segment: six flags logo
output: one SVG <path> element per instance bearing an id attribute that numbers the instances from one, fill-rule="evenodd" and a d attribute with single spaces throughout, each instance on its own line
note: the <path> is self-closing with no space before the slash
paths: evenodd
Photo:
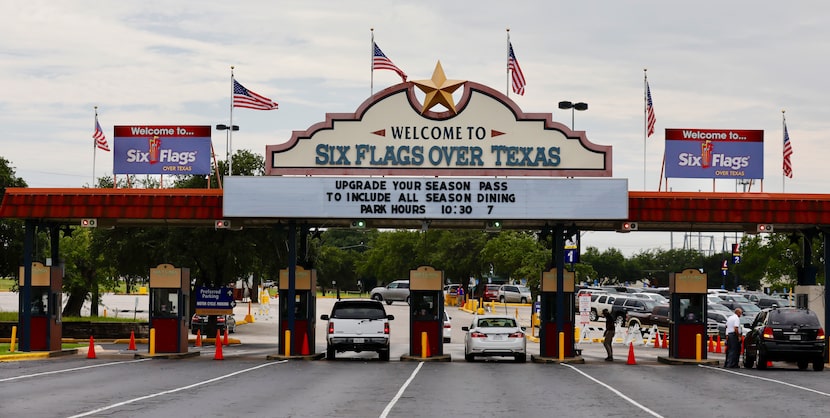
<path id="1" fill-rule="evenodd" d="M 699 167 L 703 168 L 716 167 L 723 167 L 733 169 L 741 169 L 749 166 L 749 156 L 738 156 L 732 157 L 721 154 L 713 153 L 714 145 L 710 140 L 701 142 L 701 152 L 699 156 L 692 153 L 680 153 L 678 156 L 679 161 L 678 166 L 687 167 Z"/>
<path id="2" fill-rule="evenodd" d="M 151 164 L 164 163 L 173 163 L 182 165 L 192 163 L 196 161 L 196 151 L 175 152 L 169 149 L 161 149 L 162 140 L 157 136 L 148 139 L 148 151 L 144 151 L 139 149 L 131 149 L 127 151 L 127 157 L 126 162 L 131 163 L 147 163 Z"/>

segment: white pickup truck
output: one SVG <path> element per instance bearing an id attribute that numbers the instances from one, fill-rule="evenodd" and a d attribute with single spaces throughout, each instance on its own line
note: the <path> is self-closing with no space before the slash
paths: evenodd
<path id="1" fill-rule="evenodd" d="M 376 351 L 379 355 L 380 360 L 389 361 L 390 357 L 390 332 L 389 321 L 394 319 L 394 315 L 387 315 L 383 305 L 380 301 L 365 299 L 348 299 L 335 302 L 330 315 L 321 315 L 321 319 L 328 321 L 326 338 L 327 342 L 326 360 L 334 360 L 337 352 L 352 351 L 356 352 L 369 351 Z"/>

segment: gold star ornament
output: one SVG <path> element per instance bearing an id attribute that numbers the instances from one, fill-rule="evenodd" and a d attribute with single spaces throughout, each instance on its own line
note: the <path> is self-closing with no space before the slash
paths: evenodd
<path id="1" fill-rule="evenodd" d="M 418 88 L 426 94 L 421 113 L 423 114 L 437 105 L 443 105 L 453 114 L 457 113 L 452 95 L 452 93 L 464 84 L 467 80 L 448 80 L 439 61 L 438 60 L 431 79 L 412 81 Z"/>

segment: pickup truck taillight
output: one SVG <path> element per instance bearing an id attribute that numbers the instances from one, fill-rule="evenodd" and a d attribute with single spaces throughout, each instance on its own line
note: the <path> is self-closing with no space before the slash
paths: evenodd
<path id="1" fill-rule="evenodd" d="M 334 334 L 334 324 L 331 322 L 329 322 L 328 325 L 328 334 Z"/>
<path id="2" fill-rule="evenodd" d="M 388 323 L 384 323 L 384 334 L 390 334 L 390 332 L 389 323 L 387 322 Z"/>

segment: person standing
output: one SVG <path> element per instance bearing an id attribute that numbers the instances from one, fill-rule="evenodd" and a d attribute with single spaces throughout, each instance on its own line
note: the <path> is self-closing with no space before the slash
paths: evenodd
<path id="1" fill-rule="evenodd" d="M 740 318 L 742 315 L 742 308 L 736 308 L 733 315 L 732 315 L 727 318 L 726 327 L 726 356 L 724 364 L 724 368 L 739 368 L 739 361 L 741 344 L 740 343 L 741 328 Z"/>
<path id="2" fill-rule="evenodd" d="M 459 307 L 463 307 L 465 302 L 465 294 L 464 290 L 463 285 L 459 285 L 457 292 L 458 305 Z"/>
<path id="3" fill-rule="evenodd" d="M 615 334 L 615 323 L 613 317 L 607 309 L 603 309 L 602 314 L 605 318 L 605 324 L 604 339 L 603 344 L 607 354 L 605 361 L 613 361 L 613 352 L 612 345 Z"/>

